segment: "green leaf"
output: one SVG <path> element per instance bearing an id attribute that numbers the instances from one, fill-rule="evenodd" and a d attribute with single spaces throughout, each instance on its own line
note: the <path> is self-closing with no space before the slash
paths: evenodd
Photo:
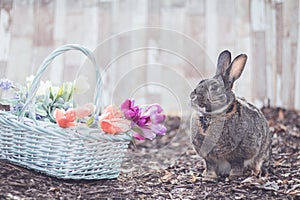
<path id="1" fill-rule="evenodd" d="M 54 108 L 49 107 L 48 112 L 49 120 L 54 123 L 56 123 L 56 121 L 53 115 L 53 111 L 56 109 Z"/>
<path id="2" fill-rule="evenodd" d="M 70 101 L 70 100 L 72 97 L 73 92 L 74 88 L 73 89 L 73 84 L 69 82 L 65 83 L 63 85 L 63 95 L 62 95 L 65 101 L 68 101 L 66 102 Z"/>
<path id="3" fill-rule="evenodd" d="M 50 89 L 49 89 L 46 94 L 45 96 L 44 94 L 44 104 L 47 108 L 50 104 L 50 100 L 51 102 L 50 95 L 51 92 L 50 91 Z"/>
<path id="4" fill-rule="evenodd" d="M 59 90 L 54 101 L 58 99 L 58 98 L 62 96 L 63 92 L 63 84 L 59 89 Z"/>
<path id="5" fill-rule="evenodd" d="M 36 107 L 36 114 L 40 115 L 41 116 L 46 117 L 48 113 L 47 112 L 44 108 L 43 105 L 37 104 Z"/>
<path id="6" fill-rule="evenodd" d="M 53 94 L 52 87 L 49 88 L 50 95 L 49 93 L 49 98 L 53 100 L 52 101 L 54 100 L 54 95 Z"/>
<path id="7" fill-rule="evenodd" d="M 54 105 L 53 103 L 51 107 L 54 108 L 63 108 L 63 104 L 59 103 L 54 103 Z"/>
<path id="8" fill-rule="evenodd" d="M 140 134 L 140 135 L 144 136 L 144 134 L 142 130 L 136 126 L 135 126 L 131 129 L 134 131 Z"/>
<path id="9" fill-rule="evenodd" d="M 89 118 L 86 123 L 88 127 L 91 127 L 93 125 L 95 117 L 94 119 L 94 116 L 93 116 Z"/>
<path id="10" fill-rule="evenodd" d="M 137 144 L 136 146 L 136 141 L 134 137 L 132 137 L 132 140 L 131 140 L 134 147 L 136 150 Z"/>

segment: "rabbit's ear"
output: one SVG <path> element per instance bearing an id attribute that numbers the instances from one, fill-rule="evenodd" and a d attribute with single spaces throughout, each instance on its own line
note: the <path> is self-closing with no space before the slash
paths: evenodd
<path id="1" fill-rule="evenodd" d="M 238 79 L 243 71 L 244 68 L 247 60 L 247 55 L 245 54 L 239 54 L 241 55 L 237 56 L 226 70 L 224 74 L 223 73 L 223 78 L 225 83 L 225 87 L 229 89 L 233 89 L 232 88 L 234 81 Z"/>
<path id="2" fill-rule="evenodd" d="M 231 54 L 228 50 L 224 50 L 226 51 L 221 52 L 218 58 L 217 68 L 216 75 L 222 75 L 225 71 L 226 69 L 229 65 L 231 61 Z"/>

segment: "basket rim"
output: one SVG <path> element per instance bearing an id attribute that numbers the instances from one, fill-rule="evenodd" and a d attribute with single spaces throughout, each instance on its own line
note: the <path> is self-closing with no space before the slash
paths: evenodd
<path id="1" fill-rule="evenodd" d="M 61 128 L 55 123 L 37 120 L 35 121 L 30 118 L 24 117 L 22 121 L 15 115 L 9 112 L 0 110 L 0 122 L 6 123 L 8 125 L 14 126 L 18 126 L 31 131 L 54 135 L 60 137 L 64 137 L 69 138 L 71 137 L 79 139 L 87 139 L 93 141 L 97 140 L 120 141 L 132 141 L 132 134 L 131 130 L 125 133 L 110 134 L 105 132 L 99 128 L 91 128 L 84 126 L 76 126 L 65 128 Z"/>

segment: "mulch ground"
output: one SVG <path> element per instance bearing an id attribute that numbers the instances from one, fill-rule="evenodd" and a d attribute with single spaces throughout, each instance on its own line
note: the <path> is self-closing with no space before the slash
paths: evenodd
<path id="1" fill-rule="evenodd" d="M 37 172 L 13 165 L 4 161 L 0 161 L 0 199 L 122 199 L 300 199 L 300 113 L 279 108 L 263 108 L 264 113 L 269 122 L 272 138 L 272 153 L 271 170 L 267 177 L 242 177 L 232 180 L 224 177 L 217 182 L 204 182 L 201 175 L 204 169 L 204 165 L 201 159 L 194 151 L 189 143 L 188 119 L 184 120 L 177 117 L 169 117 L 166 124 L 169 130 L 167 135 L 156 140 L 144 142 L 138 142 L 135 146 L 131 144 L 128 150 L 127 155 L 123 163 L 121 174 L 116 180 L 81 181 L 63 180 L 50 177 Z"/>

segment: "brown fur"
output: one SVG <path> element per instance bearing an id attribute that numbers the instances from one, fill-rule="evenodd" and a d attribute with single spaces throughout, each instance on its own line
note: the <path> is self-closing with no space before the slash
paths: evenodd
<path id="1" fill-rule="evenodd" d="M 191 120 L 191 141 L 196 151 L 206 162 L 206 169 L 203 175 L 208 179 L 216 179 L 219 175 L 228 174 L 231 176 L 238 176 L 243 175 L 246 171 L 251 172 L 256 175 L 260 174 L 262 170 L 265 171 L 269 164 L 270 150 L 270 136 L 267 122 L 260 110 L 243 99 L 236 98 L 231 90 L 234 81 L 239 77 L 243 70 L 247 58 L 245 55 L 239 56 L 228 66 L 224 67 L 230 58 L 230 54 L 226 51 L 220 54 L 218 61 L 223 63 L 218 63 L 218 69 L 215 77 L 201 81 L 195 90 L 191 94 L 191 102 L 196 111 L 193 114 Z"/>

